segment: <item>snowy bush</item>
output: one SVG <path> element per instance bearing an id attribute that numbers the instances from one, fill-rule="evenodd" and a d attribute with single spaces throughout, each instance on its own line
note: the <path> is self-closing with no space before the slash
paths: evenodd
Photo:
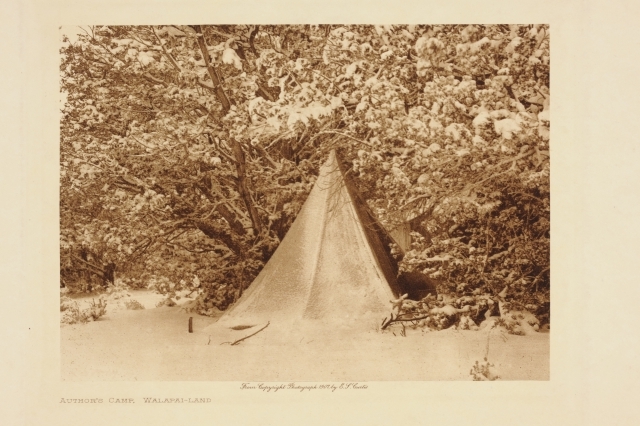
<path id="1" fill-rule="evenodd" d="M 78 323 L 83 324 L 91 321 L 95 321 L 106 314 L 106 308 L 107 304 L 104 298 L 100 297 L 97 303 L 93 299 L 89 308 L 81 310 L 79 307 L 77 302 L 68 303 L 68 300 L 64 305 L 64 309 L 61 303 L 61 309 L 62 313 L 61 322 L 65 324 L 76 324 Z"/>

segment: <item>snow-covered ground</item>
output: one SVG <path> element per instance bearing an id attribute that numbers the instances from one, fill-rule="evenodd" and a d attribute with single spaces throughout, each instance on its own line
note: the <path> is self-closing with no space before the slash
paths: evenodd
<path id="1" fill-rule="evenodd" d="M 375 324 L 354 329 L 326 324 L 287 326 L 275 323 L 237 345 L 226 344 L 257 330 L 228 330 L 215 324 L 217 319 L 186 312 L 182 306 L 187 300 L 175 307 L 155 307 L 162 297 L 150 291 L 131 291 L 131 297 L 145 306 L 145 310 L 128 310 L 113 303 L 107 305 L 107 314 L 97 321 L 86 324 L 63 325 L 61 329 L 62 379 L 70 381 L 165 380 L 186 381 L 341 381 L 470 380 L 470 371 L 476 360 L 482 362 L 489 341 L 489 362 L 495 365 L 494 371 L 503 380 L 549 380 L 549 333 L 536 333 L 525 336 L 508 335 L 497 331 L 463 331 L 447 330 L 435 332 L 406 329 L 406 336 L 401 336 L 398 330 L 378 332 Z M 193 317 L 193 333 L 188 333 L 188 317 Z M 82 306 L 92 298 L 76 299 Z"/>

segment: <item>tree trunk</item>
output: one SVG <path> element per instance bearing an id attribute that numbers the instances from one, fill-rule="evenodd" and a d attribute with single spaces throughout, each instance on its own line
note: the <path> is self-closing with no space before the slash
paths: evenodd
<path id="1" fill-rule="evenodd" d="M 216 206 L 215 210 L 228 222 L 231 229 L 235 234 L 242 236 L 246 234 L 243 224 L 238 220 L 235 214 L 231 211 L 227 205 L 215 199 L 214 195 L 209 190 L 205 185 L 201 184 L 196 184 L 196 186 L 207 198 L 210 202 Z"/>
<path id="2" fill-rule="evenodd" d="M 260 217 L 251 197 L 247 184 L 245 164 L 245 156 L 242 148 L 240 144 L 232 138 L 230 140 L 232 147 L 236 162 L 236 169 L 238 177 L 238 191 L 246 206 L 250 216 L 254 232 L 254 235 L 261 234 L 262 229 Z"/>
<path id="3" fill-rule="evenodd" d="M 213 84 L 213 91 L 218 99 L 221 103 L 225 114 L 230 110 L 231 103 L 225 92 L 221 85 L 221 82 L 217 71 L 211 63 L 209 54 L 200 25 L 194 25 L 193 27 L 197 34 L 197 38 L 200 49 L 203 56 L 206 67 Z"/>
<path id="4" fill-rule="evenodd" d="M 107 287 L 110 283 L 112 286 L 115 282 L 115 275 L 116 265 L 112 262 L 107 263 L 104 268 L 103 281 L 104 286 Z"/>
<path id="5" fill-rule="evenodd" d="M 202 232 L 206 235 L 211 238 L 222 242 L 231 250 L 237 255 L 242 254 L 242 248 L 232 237 L 230 233 L 223 229 L 214 222 L 206 220 L 194 220 L 194 225 Z"/>

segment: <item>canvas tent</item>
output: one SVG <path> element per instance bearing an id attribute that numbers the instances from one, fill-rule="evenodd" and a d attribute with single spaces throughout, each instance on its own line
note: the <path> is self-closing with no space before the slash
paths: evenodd
<path id="1" fill-rule="evenodd" d="M 388 245 L 391 241 L 381 228 L 364 202 L 359 196 L 336 154 L 333 150 L 321 169 L 313 189 L 287 234 L 269 261 L 244 294 L 220 319 L 217 323 L 230 327 L 263 323 L 267 321 L 314 320 L 334 320 L 341 321 L 372 316 L 380 320 L 390 312 L 390 300 L 398 296 L 399 292 L 396 280 L 397 266 L 389 254 Z"/>
<path id="2" fill-rule="evenodd" d="M 408 222 L 404 222 L 389 231 L 390 235 L 397 244 L 402 251 L 405 252 L 409 251 L 411 247 L 411 224 Z"/>
<path id="3" fill-rule="evenodd" d="M 430 214 L 430 210 L 424 206 L 416 210 L 415 205 L 413 210 L 407 210 L 396 213 L 394 223 L 391 224 L 389 234 L 398 245 L 402 252 L 406 252 L 411 250 L 412 239 L 411 234 L 412 232 L 416 232 L 427 239 L 431 239 L 431 235 L 427 228 L 424 226 L 423 222 Z"/>

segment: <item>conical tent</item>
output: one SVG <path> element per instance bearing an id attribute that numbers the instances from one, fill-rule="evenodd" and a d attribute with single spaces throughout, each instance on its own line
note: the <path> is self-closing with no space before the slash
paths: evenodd
<path id="1" fill-rule="evenodd" d="M 347 176 L 334 150 L 321 168 L 319 176 L 309 196 L 287 234 L 269 261 L 248 289 L 233 307 L 222 316 L 218 323 L 230 326 L 253 325 L 267 321 L 290 320 L 333 320 L 356 319 L 372 315 L 382 318 L 390 311 L 389 301 L 398 295 L 395 277 L 398 267 L 388 253 L 386 237 L 380 232 L 379 225 Z"/>

